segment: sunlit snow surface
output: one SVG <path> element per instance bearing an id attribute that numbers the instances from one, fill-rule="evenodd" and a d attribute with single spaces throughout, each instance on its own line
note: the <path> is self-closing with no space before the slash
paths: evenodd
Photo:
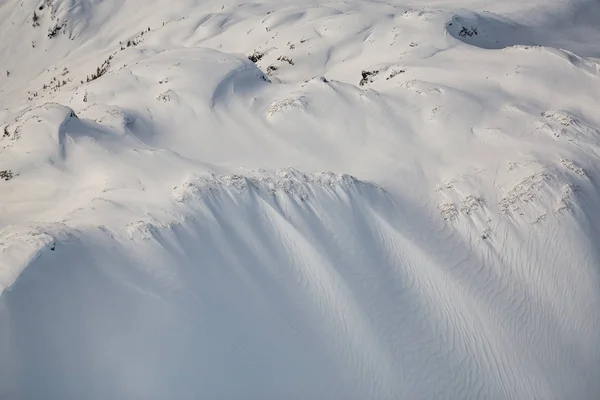
<path id="1" fill-rule="evenodd" d="M 0 383 L 1 399 L 591 399 L 600 398 L 600 113 L 600 4 L 593 0 L 467 1 L 282 1 L 244 2 L 137 0 L 7 0 L 0 3 Z"/>

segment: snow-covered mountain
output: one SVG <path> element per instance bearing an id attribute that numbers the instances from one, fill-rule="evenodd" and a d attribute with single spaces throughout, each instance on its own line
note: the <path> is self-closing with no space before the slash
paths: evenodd
<path id="1" fill-rule="evenodd" d="M 202 0 L 0 0 L 0 399 L 595 399 L 600 397 L 600 43 L 600 3 L 596 0 L 426 1 Z"/>

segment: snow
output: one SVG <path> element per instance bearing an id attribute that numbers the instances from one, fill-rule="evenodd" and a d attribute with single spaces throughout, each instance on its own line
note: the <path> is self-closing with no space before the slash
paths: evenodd
<path id="1" fill-rule="evenodd" d="M 0 3 L 0 351 L 0 397 L 9 399 L 324 398 L 357 399 L 591 399 L 600 397 L 600 211 L 600 115 L 600 55 L 598 51 L 600 6 L 595 0 L 428 1 L 244 1 L 86 0 L 10 0 Z"/>

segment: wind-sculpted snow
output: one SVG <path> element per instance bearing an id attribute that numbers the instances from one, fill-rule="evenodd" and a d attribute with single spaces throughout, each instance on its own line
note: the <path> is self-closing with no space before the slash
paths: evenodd
<path id="1" fill-rule="evenodd" d="M 598 2 L 588 0 L 405 2 L 280 0 L 245 1 L 155 0 L 25 0 L 0 3 L 0 287 L 0 398 L 5 399 L 583 399 L 600 398 L 600 185 L 600 90 Z"/>
<path id="2" fill-rule="evenodd" d="M 524 245 L 505 235 L 503 245 L 514 250 L 499 252 L 500 241 L 478 249 L 466 247 L 449 229 L 428 229 L 417 208 L 371 185 L 346 176 L 330 174 L 307 174 L 287 169 L 274 174 L 260 171 L 244 176 L 229 175 L 190 181 L 175 189 L 176 200 L 185 205 L 171 223 L 142 222 L 116 230 L 98 229 L 67 229 L 31 263 L 10 291 L 3 293 L 0 315 L 8 351 L 2 359 L 3 393 L 9 397 L 33 398 L 46 393 L 58 398 L 126 398 L 134 395 L 150 398 L 178 397 L 243 398 L 287 397 L 294 398 L 515 398 L 560 397 L 575 393 L 593 393 L 595 386 L 578 384 L 594 376 L 586 366 L 599 356 L 597 350 L 562 351 L 566 343 L 574 347 L 598 338 L 598 323 L 583 316 L 600 304 L 589 279 L 596 272 L 583 264 L 568 264 L 569 255 L 550 245 L 544 255 L 530 250 L 548 240 L 576 250 L 567 232 L 530 236 Z M 494 234 L 500 237 L 512 231 L 501 223 Z M 546 269 L 550 262 L 571 266 L 565 270 Z M 546 362 L 532 370 L 528 365 L 541 357 Z M 551 383 L 543 376 L 562 370 Z M 564 278 L 573 284 L 559 287 L 554 284 Z M 500 269 L 485 268 L 493 261 Z M 575 226 L 567 221 L 565 231 Z"/>

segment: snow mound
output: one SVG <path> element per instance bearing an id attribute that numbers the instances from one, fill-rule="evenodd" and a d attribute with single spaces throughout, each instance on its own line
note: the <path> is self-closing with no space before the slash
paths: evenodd
<path id="1" fill-rule="evenodd" d="M 67 140 L 67 132 L 72 131 L 78 122 L 78 118 L 73 110 L 62 105 L 49 103 L 32 109 L 18 116 L 15 120 L 4 127 L 4 134 L 0 140 L 3 150 L 0 154 L 0 164 L 13 171 L 13 175 L 18 175 L 37 168 L 42 164 L 50 164 L 59 166 L 65 163 Z"/>
<path id="2" fill-rule="evenodd" d="M 179 95 L 182 101 L 188 99 L 191 94 L 197 102 L 208 102 L 214 107 L 221 101 L 226 101 L 229 95 L 249 96 L 255 86 L 266 83 L 267 78 L 253 63 L 243 56 L 227 54 L 215 50 L 203 48 L 190 49 L 166 50 L 121 68 L 116 71 L 112 71 L 87 85 L 86 90 L 88 97 L 87 102 L 103 104 L 119 94 L 104 89 L 117 86 L 123 87 L 137 93 L 142 92 L 155 92 L 160 97 L 167 93 Z M 192 77 L 199 78 L 190 80 L 189 71 L 193 71 Z M 176 99 L 170 94 L 168 100 L 172 101 Z M 114 62 L 119 62 L 119 55 Z"/>

